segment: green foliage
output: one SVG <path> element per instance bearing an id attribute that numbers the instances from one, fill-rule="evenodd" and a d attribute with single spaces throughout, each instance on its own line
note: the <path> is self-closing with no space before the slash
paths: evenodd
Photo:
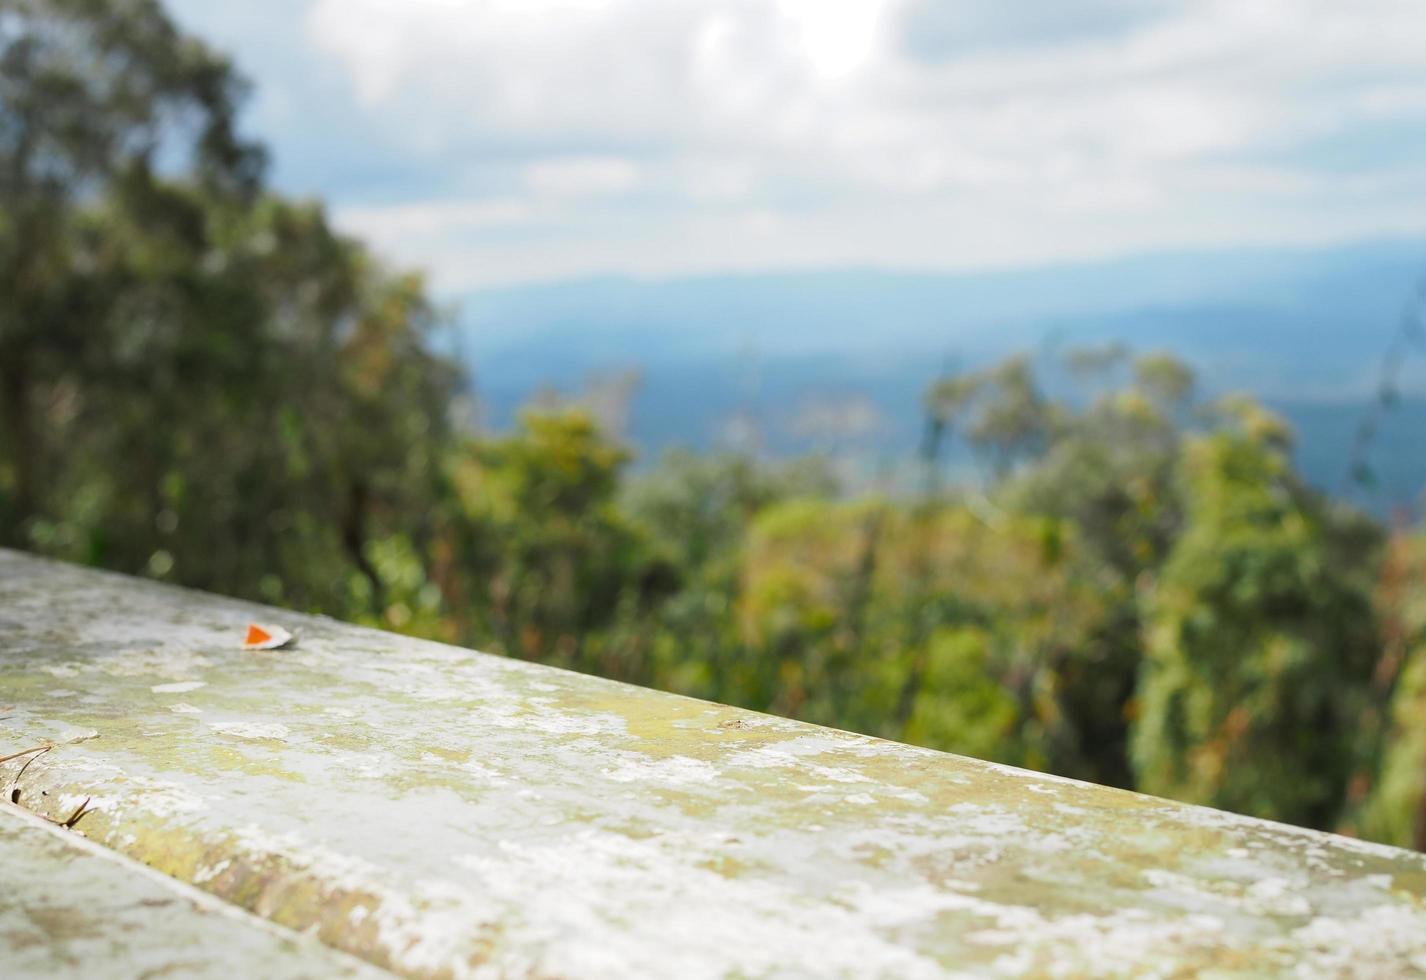
<path id="1" fill-rule="evenodd" d="M 628 617 L 640 618 L 672 585 L 672 566 L 657 559 L 647 541 L 614 503 L 627 453 L 610 442 L 581 411 L 552 414 L 527 413 L 516 432 L 504 438 L 464 444 L 449 456 L 448 556 L 447 595 L 459 597 L 454 608 L 469 610 L 469 621 L 458 627 L 458 635 L 494 641 L 502 652 L 632 679 L 643 678 L 644 637 L 632 638 L 627 649 L 599 642 L 603 633 L 623 624 Z"/>
<path id="2" fill-rule="evenodd" d="M 417 279 L 388 275 L 359 245 L 332 232 L 319 206 L 286 202 L 261 191 L 260 151 L 236 137 L 231 124 L 243 86 L 222 60 L 175 30 L 155 3 L 27 2 L 8 4 L 1 68 L 7 125 L 0 169 L 10 176 L 0 191 L 11 220 L 0 232 L 0 258 L 10 286 L 0 297 L 0 541 L 222 591 L 310 608 L 350 612 L 349 572 L 365 577 L 367 599 L 379 607 L 384 586 L 365 552 L 372 539 L 434 506 L 433 468 L 456 375 L 427 351 L 424 338 L 434 319 Z"/>
<path id="3" fill-rule="evenodd" d="M 904 732 L 906 740 L 919 744 L 939 747 L 976 757 L 1023 765 L 1033 759 L 1020 739 L 1021 707 L 1006 686 L 997 679 L 995 668 L 995 640 L 984 627 L 968 625 L 938 629 L 929 639 L 925 677 Z"/>
<path id="4" fill-rule="evenodd" d="M 1030 358 L 1017 355 L 976 375 L 947 378 L 933 385 L 927 401 L 930 415 L 948 430 L 961 432 L 971 447 L 989 461 L 997 476 L 1004 477 L 1017 463 L 1040 454 L 1054 437 L 1058 422 L 1059 406 L 1047 401 L 1037 381 Z"/>
<path id="5" fill-rule="evenodd" d="M 1368 838 L 1426 851 L 1426 588 L 1426 536 L 1401 534 L 1393 540 L 1384 566 L 1380 599 L 1385 644 L 1373 678 L 1385 717 L 1385 737 L 1379 747 L 1381 759 L 1374 786 L 1360 794 L 1366 797 L 1360 819 L 1360 831 Z M 1364 782 L 1371 783 L 1371 767 Z"/>
<path id="6" fill-rule="evenodd" d="M 1355 761 L 1358 721 L 1364 708 L 1377 640 L 1371 609 L 1371 542 L 1349 534 L 1328 506 L 1299 486 L 1286 457 L 1256 424 L 1190 439 L 1181 463 L 1186 523 L 1162 570 L 1148 604 L 1141 715 L 1133 745 L 1140 785 L 1148 791 L 1294 822 L 1330 827 L 1341 811 L 1344 790 Z"/>

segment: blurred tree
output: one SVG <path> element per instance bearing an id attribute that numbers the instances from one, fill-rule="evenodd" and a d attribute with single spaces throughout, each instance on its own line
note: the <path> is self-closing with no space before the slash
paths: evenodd
<path id="1" fill-rule="evenodd" d="M 750 528 L 758 516 L 781 501 L 797 498 L 828 499 L 835 493 L 836 483 L 820 460 L 805 460 L 779 464 L 757 462 L 747 455 L 732 453 L 700 455 L 675 450 L 629 484 L 623 505 L 679 578 L 679 589 L 658 608 L 653 655 L 658 685 L 702 697 L 766 707 L 775 695 L 766 680 L 763 654 L 745 647 L 731 621 L 742 590 L 742 572 Z"/>
<path id="2" fill-rule="evenodd" d="M 1140 788 L 1150 792 L 1316 827 L 1331 827 L 1339 815 L 1359 744 L 1356 728 L 1366 701 L 1377 639 L 1371 607 L 1374 534 L 1298 484 L 1285 451 L 1285 428 L 1262 410 L 1239 401 L 1229 406 L 1234 427 L 1190 439 L 1181 464 L 1186 522 L 1148 598 L 1145 665 L 1141 681 L 1141 713 L 1133 744 Z"/>
<path id="3" fill-rule="evenodd" d="M 624 648 L 599 642 L 600 634 L 628 614 L 643 619 L 651 603 L 672 588 L 672 565 L 655 557 L 642 533 L 616 508 L 615 496 L 628 453 L 605 438 L 583 411 L 571 410 L 554 413 L 526 413 L 514 434 L 457 450 L 450 463 L 454 503 L 450 522 L 456 547 L 448 589 L 457 607 L 469 600 L 477 618 L 468 629 L 495 638 L 503 652 L 631 679 L 647 680 L 647 633 L 627 637 Z"/>
<path id="4" fill-rule="evenodd" d="M 0 317 L 0 436 L 4 449 L 0 489 L 9 520 L 0 521 L 0 540 L 23 544 L 26 525 L 48 501 L 48 480 L 64 451 L 46 438 L 45 414 L 66 411 L 75 372 L 85 364 L 97 339 L 93 323 L 112 296 L 83 254 L 96 248 L 95 228 L 85 227 L 79 212 L 116 185 L 140 196 L 165 164 L 192 173 L 207 191 L 220 195 L 250 195 L 261 177 L 262 152 L 235 136 L 233 118 L 244 88 L 225 61 L 191 39 L 180 35 L 154 0 L 5 0 L 0 5 Z"/>
<path id="5" fill-rule="evenodd" d="M 1055 661 L 1080 633 L 1076 626 L 1089 609 L 1070 579 L 1057 524 L 1037 518 L 1007 518 L 990 523 L 964 507 L 950 504 L 917 514 L 884 502 L 847 502 L 800 499 L 769 508 L 749 530 L 738 610 L 741 640 L 761 670 L 756 687 L 742 691 L 787 714 L 1016 763 L 1050 767 L 1061 760 L 1057 743 L 1060 718 L 1050 679 L 1038 666 Z"/>
<path id="6" fill-rule="evenodd" d="M 261 152 L 234 136 L 231 119 L 244 88 L 224 62 L 175 30 L 155 3 L 24 0 L 0 15 L 8 166 L 0 252 L 14 287 L 0 295 L 0 499 L 0 539 L 72 558 L 310 608 L 359 612 L 382 604 L 382 582 L 366 551 L 385 523 L 418 534 L 434 495 L 433 480 L 454 373 L 426 351 L 425 336 L 435 320 L 417 279 L 389 275 L 355 243 L 333 233 L 318 206 L 287 203 L 261 191 Z"/>
<path id="7" fill-rule="evenodd" d="M 1374 748 L 1381 754 L 1379 768 L 1371 765 L 1376 753 L 1368 754 L 1363 776 L 1369 793 L 1352 829 L 1371 839 L 1426 851 L 1426 538 L 1419 534 L 1397 533 L 1391 542 L 1380 589 L 1384 638 L 1383 648 L 1373 680 L 1382 701 L 1384 736 Z"/>
<path id="8" fill-rule="evenodd" d="M 1040 455 L 1054 438 L 1058 417 L 1058 407 L 1046 399 L 1036 379 L 1030 359 L 1022 355 L 1010 358 L 982 373 L 974 390 L 970 416 L 964 426 L 964 433 L 969 446 L 989 457 L 996 477 L 1005 478 L 1017 463 Z"/>
<path id="9" fill-rule="evenodd" d="M 1079 620 L 1079 632 L 1066 638 L 1054 660 L 1042 662 L 1043 686 L 1055 692 L 1056 741 L 1049 757 L 1055 770 L 1123 787 L 1133 785 L 1128 748 L 1133 693 L 1138 680 L 1142 629 L 1140 591 L 1162 563 L 1180 528 L 1182 508 L 1174 475 L 1184 435 L 1178 420 L 1192 384 L 1191 371 L 1165 354 L 1137 359 L 1129 384 L 1091 392 L 1082 409 L 1066 402 L 1057 409 L 1058 423 L 1047 449 L 1007 482 L 999 496 L 1003 505 L 1016 512 L 1054 518 L 1073 542 L 1067 554 L 1075 579 L 1089 587 L 1079 607 L 1095 614 Z M 1126 351 L 1069 351 L 1068 359 L 1078 376 L 1091 386 L 1109 379 L 1109 372 L 1129 357 Z"/>

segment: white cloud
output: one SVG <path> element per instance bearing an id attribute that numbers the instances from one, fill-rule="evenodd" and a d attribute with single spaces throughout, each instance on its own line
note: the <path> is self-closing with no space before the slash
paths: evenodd
<path id="1" fill-rule="evenodd" d="M 514 198 L 491 198 L 475 200 L 437 200 L 387 206 L 341 207 L 336 211 L 337 219 L 346 227 L 357 233 L 369 237 L 394 236 L 413 237 L 429 237 L 448 233 L 453 230 L 474 231 L 525 224 L 536 218 L 536 209 L 527 202 Z"/>
<path id="2" fill-rule="evenodd" d="M 1079 256 L 1101 250 L 1205 244 L 1207 239 L 1298 241 L 1426 228 L 1421 182 L 1395 173 L 1401 161 L 1356 173 L 1341 187 L 1314 167 L 1311 141 L 1348 137 L 1358 126 L 1426 127 L 1426 5 L 1416 0 L 1213 0 L 1142 3 L 1094 0 L 1078 24 L 1057 4 L 970 0 L 315 0 L 306 23 L 311 40 L 344 67 L 367 110 L 398 140 L 450 169 L 471 191 L 356 222 L 401 258 L 430 260 L 449 285 L 603 271 L 641 272 L 840 262 L 927 266 Z M 503 235 L 517 216 L 535 229 L 513 247 Z M 507 217 L 491 220 L 492 197 Z"/>
<path id="3" fill-rule="evenodd" d="M 572 198 L 618 194 L 634 189 L 639 182 L 639 168 L 631 161 L 615 157 L 587 156 L 576 156 L 567 158 L 542 159 L 528 165 L 523 172 L 524 183 L 537 195 L 560 198 Z"/>

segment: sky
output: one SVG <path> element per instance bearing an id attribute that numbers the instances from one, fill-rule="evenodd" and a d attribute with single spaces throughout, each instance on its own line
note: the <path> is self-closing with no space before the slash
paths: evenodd
<path id="1" fill-rule="evenodd" d="M 255 85 L 245 124 L 273 150 L 273 179 L 284 192 L 325 198 L 338 225 L 367 239 L 396 264 L 424 268 L 441 293 L 605 275 L 653 277 L 854 267 L 925 271 L 1012 267 L 1203 247 L 1334 243 L 1426 233 L 1426 3 L 1415 0 L 324 0 L 168 0 L 179 23 L 230 53 Z"/>

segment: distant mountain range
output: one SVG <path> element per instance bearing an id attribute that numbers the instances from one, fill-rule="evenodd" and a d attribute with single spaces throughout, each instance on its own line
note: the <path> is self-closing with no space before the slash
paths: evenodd
<path id="1" fill-rule="evenodd" d="M 460 298 L 458 324 L 446 340 L 473 369 L 486 422 L 499 427 L 541 390 L 608 396 L 619 373 L 637 369 L 641 378 L 628 407 L 627 437 L 648 456 L 676 444 L 705 449 L 729 438 L 730 422 L 755 425 L 768 452 L 792 454 L 831 441 L 869 460 L 902 457 L 915 445 L 921 390 L 945 366 L 972 367 L 1020 349 L 1050 354 L 1066 347 L 1118 339 L 1138 350 L 1169 349 L 1193 363 L 1207 391 L 1250 390 L 1284 413 L 1299 431 L 1299 462 L 1312 480 L 1331 490 L 1341 485 L 1355 428 L 1376 393 L 1382 362 L 1409 299 L 1426 269 L 1426 243 L 1394 241 L 1315 249 L 1238 249 L 1149 255 L 1094 263 L 969 274 L 844 270 L 653 281 L 602 279 L 484 291 Z M 1381 484 L 1366 502 L 1380 510 L 1416 497 L 1426 484 L 1426 348 L 1416 348 L 1402 377 L 1405 399 L 1387 418 L 1372 457 Z"/>

